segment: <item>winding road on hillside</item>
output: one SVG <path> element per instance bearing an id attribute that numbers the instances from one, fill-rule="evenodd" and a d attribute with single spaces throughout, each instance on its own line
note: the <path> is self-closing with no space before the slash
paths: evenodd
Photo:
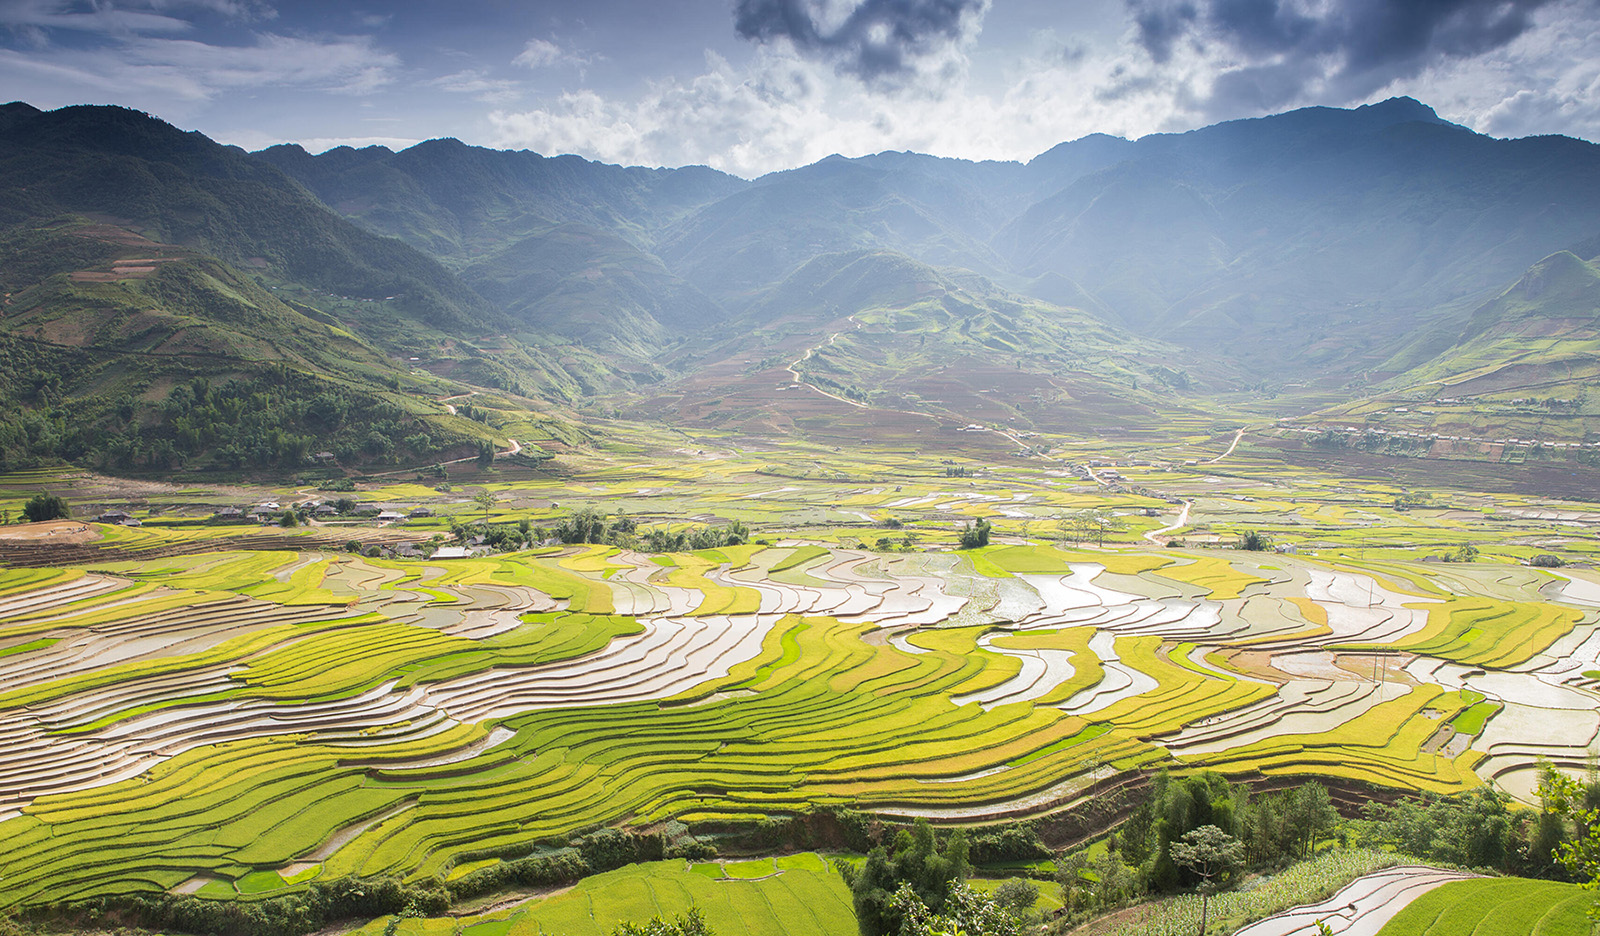
<path id="1" fill-rule="evenodd" d="M 1191 506 L 1191 502 L 1186 500 L 1182 502 L 1182 508 L 1177 518 L 1173 523 L 1155 530 L 1146 532 L 1143 536 L 1149 542 L 1156 543 L 1159 537 L 1183 527 L 1187 525 Z"/>
<path id="2" fill-rule="evenodd" d="M 824 341 L 809 349 L 786 368 L 793 378 L 793 382 L 805 386 L 826 397 L 860 408 L 867 408 L 867 404 L 830 393 L 804 380 L 798 369 L 803 363 L 825 347 L 832 346 L 844 332 L 840 331 L 832 334 Z M 853 325 L 852 330 L 860 329 L 862 325 L 852 315 L 847 318 Z"/>
<path id="3" fill-rule="evenodd" d="M 450 415 L 458 415 L 457 408 L 449 401 L 469 398 L 478 395 L 478 391 L 471 391 L 471 392 L 460 394 L 439 399 L 438 401 Z"/>
<path id="4" fill-rule="evenodd" d="M 1216 464 L 1233 453 L 1245 431 L 1242 426 L 1236 433 L 1228 448 L 1220 455 L 1206 462 L 1206 464 Z"/>

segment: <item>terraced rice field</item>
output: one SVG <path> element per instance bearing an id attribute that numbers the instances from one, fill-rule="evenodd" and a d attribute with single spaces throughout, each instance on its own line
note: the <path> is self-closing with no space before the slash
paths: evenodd
<path id="1" fill-rule="evenodd" d="M 1411 932 L 1404 920 L 1417 917 L 1410 909 L 1414 903 L 1425 907 L 1438 906 L 1435 894 L 1449 902 L 1448 895 L 1462 888 L 1476 892 L 1492 882 L 1463 873 L 1416 866 L 1396 866 L 1361 876 L 1327 899 L 1302 905 L 1274 915 L 1238 930 L 1237 936 L 1318 936 L 1320 923 L 1334 934 L 1365 934 Z M 1442 930 L 1451 933 L 1472 933 L 1471 924 L 1463 928 Z M 1580 889 L 1570 885 L 1557 885 L 1569 896 Z M 1534 883 L 1522 879 L 1500 882 L 1522 886 Z"/>
<path id="2" fill-rule="evenodd" d="M 1470 933 L 1482 936 L 1581 936 L 1590 932 L 1588 912 L 1594 904 L 1594 893 L 1577 885 L 1519 879 L 1480 878 L 1445 884 L 1410 901 L 1390 918 L 1378 932 L 1383 936 L 1441 936 L 1458 933 Z"/>
<path id="3" fill-rule="evenodd" d="M 661 556 L 582 545 L 447 562 L 371 559 L 321 548 L 211 549 L 145 558 L 108 551 L 86 568 L 0 570 L 0 906 L 14 907 L 122 893 L 172 891 L 241 899 L 342 875 L 448 876 L 599 825 L 728 822 L 837 803 L 889 815 L 977 821 L 1071 807 L 1137 770 L 1213 768 L 1241 778 L 1304 775 L 1411 790 L 1458 791 L 1492 779 L 1527 796 L 1539 757 L 1580 768 L 1600 726 L 1592 673 L 1600 667 L 1594 580 L 1502 565 L 1445 569 L 1389 556 L 1312 558 L 1176 549 L 1067 549 L 1009 541 L 975 552 L 868 552 L 824 537 Z M 732 887 L 813 907 L 839 888 L 823 871 L 726 867 L 720 879 L 692 872 L 671 887 L 710 899 Z M 482 933 L 574 926 L 582 888 L 512 918 L 484 921 Z M 668 909 L 662 884 L 622 877 L 617 920 Z M 888 485 L 858 497 L 862 511 L 911 509 Z M 954 511 L 980 503 L 971 492 L 932 490 L 916 497 Z M 991 491 L 1008 510 L 1026 515 L 1029 500 Z M 758 505 L 786 496 L 777 483 L 750 495 Z"/>

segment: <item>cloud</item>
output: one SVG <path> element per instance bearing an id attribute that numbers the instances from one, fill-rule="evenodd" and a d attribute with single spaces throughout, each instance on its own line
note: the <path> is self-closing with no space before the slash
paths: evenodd
<path id="1" fill-rule="evenodd" d="M 735 29 L 742 38 L 764 44 L 782 44 L 803 55 L 825 59 L 841 71 L 875 84 L 895 81 L 915 72 L 948 71 L 950 61 L 977 37 L 990 0 L 736 0 Z"/>
<path id="2" fill-rule="evenodd" d="M 365 37 L 312 39 L 258 33 L 250 45 L 214 45 L 190 39 L 140 36 L 126 37 L 113 45 L 86 49 L 53 48 L 28 52 L 0 49 L 0 84 L 48 83 L 53 95 L 39 95 L 39 100 L 65 95 L 69 104 L 76 90 L 87 89 L 134 102 L 165 99 L 180 102 L 208 101 L 226 91 L 277 86 L 300 86 L 347 94 L 367 94 L 390 83 L 399 64 L 398 57 L 376 48 Z"/>
<path id="3" fill-rule="evenodd" d="M 76 32 L 121 35 L 160 33 L 182 33 L 192 29 L 192 24 L 185 19 L 156 12 L 147 5 L 142 9 L 103 5 L 86 7 L 61 0 L 0 0 L 0 24 L 15 30 L 66 30 Z"/>
<path id="4" fill-rule="evenodd" d="M 208 101 L 233 90 L 298 86 L 339 93 L 367 94 L 391 82 L 400 60 L 363 37 L 283 35 L 251 31 L 243 43 L 222 45 L 203 40 L 197 25 L 206 17 L 222 17 L 235 25 L 275 20 L 276 10 L 260 0 L 97 0 L 86 4 L 69 0 L 0 0 L 0 25 L 22 40 L 18 47 L 0 49 L 0 85 L 9 85 L 41 102 L 76 103 L 85 95 L 148 107 Z"/>
<path id="5" fill-rule="evenodd" d="M 1097 131 L 1126 134 L 1165 129 L 1173 108 L 1163 93 L 1147 93 L 1117 101 L 1101 100 L 1085 90 L 1111 81 L 1119 59 L 1100 49 L 1065 55 L 1057 43 L 1014 61 L 1012 79 L 997 93 L 979 91 L 962 81 L 930 89 L 914 83 L 863 95 L 859 78 L 838 74 L 832 63 L 763 45 L 752 61 L 741 67 L 708 53 L 704 72 L 691 78 L 655 81 L 637 98 L 611 97 L 589 89 L 565 92 L 527 109 L 499 109 L 488 114 L 487 145 L 530 148 L 548 154 L 575 153 L 603 161 L 652 166 L 702 164 L 747 177 L 813 162 L 836 152 L 851 157 L 895 148 L 970 158 L 1027 159 L 1061 141 Z"/>
<path id="6" fill-rule="evenodd" d="M 1559 132 L 1594 140 L 1600 138 L 1600 25 L 1588 0 L 1568 0 L 1550 11 L 1549 25 L 1526 32 L 1493 58 L 1452 60 L 1429 70 L 1406 84 L 1408 92 L 1435 105 L 1442 115 L 1485 133 L 1507 137 Z"/>
<path id="7" fill-rule="evenodd" d="M 1049 33 L 981 77 L 881 85 L 864 95 L 862 80 L 827 57 L 804 53 L 785 42 L 761 44 L 749 62 L 738 64 L 708 53 L 700 73 L 659 79 L 627 97 L 585 88 L 534 100 L 531 107 L 501 107 L 487 114 L 486 145 L 530 148 L 547 154 L 574 153 L 605 161 L 654 166 L 704 164 L 747 177 L 813 162 L 833 153 L 854 156 L 895 149 L 974 159 L 1028 159 L 1060 142 L 1096 132 L 1127 136 L 1186 130 L 1220 119 L 1259 115 L 1306 104 L 1357 104 L 1406 93 L 1433 105 L 1444 118 L 1499 136 L 1562 131 L 1593 139 L 1600 136 L 1600 22 L 1592 14 L 1594 0 L 1555 0 L 1527 28 L 1491 51 L 1473 56 L 1438 53 L 1416 72 L 1375 86 L 1376 78 L 1337 88 L 1327 76 L 1346 67 L 1350 54 L 1245 55 L 1240 49 L 1309 48 L 1308 27 L 1293 17 L 1239 26 L 1238 46 L 1192 31 L 1175 33 L 1165 61 L 1157 64 L 1146 50 L 1140 25 L 1130 17 L 1123 42 L 1067 43 Z M 1448 32 L 1452 49 L 1497 40 L 1458 24 L 1435 28 L 1433 46 Z M 1208 30 L 1213 4 L 1196 7 L 1197 29 Z"/>
<path id="8" fill-rule="evenodd" d="M 1155 62 L 1164 63 L 1171 58 L 1173 43 L 1192 29 L 1198 17 L 1198 11 L 1193 3 L 1166 3 L 1138 2 L 1130 4 L 1140 43 Z"/>
<path id="9" fill-rule="evenodd" d="M 588 64 L 589 59 L 552 41 L 534 37 L 526 43 L 522 52 L 513 59 L 513 64 L 535 69 L 563 66 L 582 66 Z"/>
<path id="10" fill-rule="evenodd" d="M 1217 115 L 1270 108 L 1313 98 L 1325 103 L 1355 102 L 1385 87 L 1451 61 L 1473 59 L 1502 49 L 1535 27 L 1535 12 L 1555 0 L 1127 0 L 1138 43 L 1156 65 L 1166 65 L 1188 53 L 1211 64 L 1210 88 L 1202 94 L 1207 114 Z"/>
<path id="11" fill-rule="evenodd" d="M 486 70 L 470 69 L 430 80 L 426 84 L 449 92 L 471 95 L 475 100 L 488 103 L 507 104 L 522 96 L 522 86 L 518 82 L 506 79 L 490 78 Z"/>
<path id="12" fill-rule="evenodd" d="M 178 14 L 185 11 L 198 10 L 237 20 L 272 19 L 276 14 L 272 8 L 252 0 L 127 0 L 121 2 L 75 3 L 70 0 L 0 0 L 0 25 L 28 37 L 31 44 L 36 44 L 39 31 L 55 30 L 115 36 L 185 33 L 193 29 L 193 22 Z"/>

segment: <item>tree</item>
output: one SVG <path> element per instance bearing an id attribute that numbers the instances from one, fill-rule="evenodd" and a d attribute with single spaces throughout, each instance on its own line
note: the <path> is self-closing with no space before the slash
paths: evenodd
<path id="1" fill-rule="evenodd" d="M 1085 874 L 1089 864 L 1086 852 L 1081 850 L 1066 854 L 1058 853 L 1055 858 L 1056 878 L 1061 890 L 1061 899 L 1064 909 L 1070 913 L 1085 908 L 1092 897 L 1091 885 Z"/>
<path id="2" fill-rule="evenodd" d="M 496 504 L 496 499 L 493 493 L 485 490 L 473 495 L 472 500 L 478 505 L 484 508 L 485 512 L 485 523 L 488 523 L 489 519 L 490 511 Z"/>
<path id="3" fill-rule="evenodd" d="M 1263 551 L 1270 547 L 1270 539 L 1264 534 L 1256 530 L 1246 530 L 1240 536 L 1235 548 L 1250 551 Z"/>
<path id="4" fill-rule="evenodd" d="M 1314 781 L 1309 781 L 1290 794 L 1287 812 L 1287 826 L 1295 832 L 1298 857 L 1310 858 L 1318 840 L 1331 832 L 1338 821 L 1338 814 L 1325 787 Z"/>
<path id="5" fill-rule="evenodd" d="M 959 545 L 961 549 L 971 549 L 984 547 L 989 544 L 991 525 L 987 519 L 979 519 L 976 523 L 963 530 L 960 536 Z"/>
<path id="6" fill-rule="evenodd" d="M 1555 856 L 1574 878 L 1591 886 L 1600 883 L 1600 809 L 1593 805 L 1590 792 L 1596 788 L 1591 784 L 1589 788 L 1545 764 L 1539 789 L 1544 809 L 1571 820 L 1576 830 L 1570 839 L 1558 843 L 1554 849 Z"/>
<path id="7" fill-rule="evenodd" d="M 924 905 L 910 883 L 902 883 L 891 899 L 890 904 L 900 915 L 899 936 L 1020 936 L 1024 923 L 1021 914 L 995 897 L 979 892 L 958 881 L 951 887 L 942 912 L 936 913 Z"/>
<path id="8" fill-rule="evenodd" d="M 1202 916 L 1199 933 L 1204 936 L 1208 921 L 1209 897 L 1223 881 L 1244 863 L 1243 844 L 1214 825 L 1205 825 L 1186 833 L 1180 841 L 1172 844 L 1171 851 L 1174 862 L 1202 878 L 1199 891 L 1202 896 Z"/>
<path id="9" fill-rule="evenodd" d="M 918 819 L 912 830 L 900 830 L 890 850 L 880 846 L 871 850 L 859 868 L 841 860 L 834 865 L 850 887 L 859 930 L 862 936 L 884 936 L 900 931 L 906 905 L 896 906 L 895 898 L 902 885 L 909 886 L 917 903 L 934 915 L 943 913 L 954 885 L 966 878 L 971 869 L 968 859 L 968 843 L 964 831 L 956 831 L 941 848 L 929 823 L 924 819 Z"/>
<path id="10" fill-rule="evenodd" d="M 1118 532 L 1124 529 L 1125 525 L 1122 519 L 1112 512 L 1100 509 L 1085 509 L 1074 512 L 1058 521 L 1058 530 L 1064 539 L 1070 539 L 1074 542 L 1095 541 L 1097 545 L 1103 545 L 1107 534 Z"/>
<path id="11" fill-rule="evenodd" d="M 1143 887 L 1136 873 L 1125 864 L 1121 858 L 1108 852 L 1100 855 L 1090 864 L 1096 879 L 1091 886 L 1091 891 L 1096 902 L 1101 908 L 1110 908 L 1119 906 L 1143 892 Z"/>
<path id="12" fill-rule="evenodd" d="M 1093 510 L 1087 512 L 1086 522 L 1088 534 L 1093 536 L 1098 546 L 1103 546 L 1105 539 L 1108 534 L 1119 532 L 1124 528 L 1125 524 L 1116 514 L 1105 510 Z"/>
<path id="13" fill-rule="evenodd" d="M 677 916 L 670 920 L 663 920 L 659 915 L 644 924 L 624 923 L 613 930 L 612 936 L 715 936 L 714 931 L 707 925 L 700 909 L 691 905 L 686 914 Z"/>
<path id="14" fill-rule="evenodd" d="M 33 495 L 23 506 L 23 516 L 29 522 L 43 522 L 56 519 L 70 519 L 70 509 L 66 501 L 61 497 L 46 493 Z"/>
<path id="15" fill-rule="evenodd" d="M 1039 897 L 1039 887 L 1027 878 L 1010 878 L 993 891 L 995 902 L 1020 917 L 1032 909 Z"/>

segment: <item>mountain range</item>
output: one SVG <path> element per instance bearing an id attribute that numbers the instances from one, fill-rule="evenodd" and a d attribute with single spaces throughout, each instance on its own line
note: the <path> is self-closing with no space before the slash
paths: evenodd
<path id="1" fill-rule="evenodd" d="M 1130 141 L 1098 134 L 1060 145 L 1026 162 L 975 162 L 907 153 L 836 157 L 748 181 L 703 167 L 648 169 L 433 140 L 402 150 L 339 147 L 314 156 L 291 144 L 248 154 L 124 108 L 71 107 L 45 113 L 20 102 L 0 107 L 0 352 L 20 363 L 0 385 L 20 414 L 0 429 L 0 450 L 11 456 L 101 453 L 136 426 L 134 466 L 165 439 L 164 460 L 214 465 L 216 444 L 182 445 L 164 406 L 175 385 L 196 379 L 278 387 L 286 413 L 308 392 L 349 395 L 347 425 L 291 420 L 263 464 L 293 461 L 305 446 L 337 445 L 347 460 L 419 460 L 460 453 L 536 423 L 544 440 L 575 439 L 586 413 L 603 412 L 735 429 L 905 436 L 934 423 L 995 422 L 1016 433 L 1139 430 L 1215 416 L 1357 415 L 1400 400 L 1433 398 L 1443 385 L 1484 404 L 1580 384 L 1594 371 L 1595 255 L 1600 253 L 1600 146 L 1560 136 L 1499 140 L 1447 122 L 1421 103 L 1403 98 L 1352 109 L 1315 108 Z M 1558 420 L 1564 438 L 1585 438 L 1593 421 L 1581 399 Z M 435 401 L 467 391 L 481 394 L 480 419 L 467 419 Z"/>

